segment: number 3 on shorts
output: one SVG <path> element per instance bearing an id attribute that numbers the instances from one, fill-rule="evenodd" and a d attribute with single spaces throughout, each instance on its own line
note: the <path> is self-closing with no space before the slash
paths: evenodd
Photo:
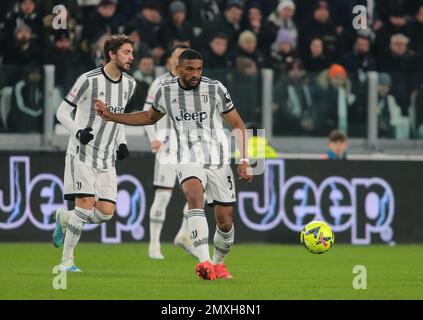
<path id="1" fill-rule="evenodd" d="M 227 176 L 228 182 L 230 183 L 230 187 L 229 190 L 232 190 L 233 188 L 233 184 L 231 180 L 231 176 Z"/>

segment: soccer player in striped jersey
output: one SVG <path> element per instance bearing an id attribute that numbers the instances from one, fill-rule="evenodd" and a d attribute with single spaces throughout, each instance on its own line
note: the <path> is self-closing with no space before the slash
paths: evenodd
<path id="1" fill-rule="evenodd" d="M 167 207 L 171 198 L 176 179 L 175 138 L 174 131 L 171 125 L 171 119 L 166 115 L 154 125 L 144 127 L 149 140 L 152 151 L 155 153 L 154 182 L 155 193 L 154 200 L 149 212 L 150 224 L 150 238 L 148 254 L 151 259 L 164 259 L 161 249 L 160 240 L 161 231 L 165 220 Z M 178 45 L 171 49 L 171 54 L 168 60 L 170 70 L 154 80 L 149 89 L 144 106 L 145 112 L 153 105 L 157 91 L 159 90 L 162 82 L 177 76 L 177 69 L 179 55 L 190 47 L 183 45 Z M 186 219 L 183 217 L 181 226 L 175 238 L 174 243 L 186 250 L 189 254 L 194 256 L 192 242 L 190 238 Z M 182 211 L 187 212 L 188 206 L 187 203 Z"/>
<path id="2" fill-rule="evenodd" d="M 97 99 L 95 106 L 97 112 L 103 119 L 129 125 L 151 125 L 159 120 L 167 113 L 175 130 L 177 143 L 176 155 L 177 159 L 177 176 L 189 208 L 186 216 L 191 238 L 193 242 L 195 253 L 199 260 L 195 270 L 201 278 L 209 280 L 233 278 L 223 263 L 234 242 L 233 209 L 236 201 L 235 184 L 230 166 L 230 152 L 227 139 L 223 129 L 223 119 L 227 122 L 231 128 L 238 132 L 234 137 L 242 155 L 237 169 L 240 179 L 251 181 L 252 173 L 248 159 L 247 140 L 244 123 L 235 108 L 227 90 L 220 82 L 202 76 L 203 59 L 196 50 L 187 49 L 180 55 L 177 69 L 179 76 L 163 82 L 155 97 L 155 101 L 149 110 L 122 115 L 114 114 L 109 111 L 104 101 Z M 208 204 L 214 207 L 217 225 L 214 237 L 214 252 L 211 260 L 210 256 L 208 236 L 209 230 L 204 212 L 203 195 L 205 189 Z"/>
<path id="3" fill-rule="evenodd" d="M 117 195 L 117 179 L 115 167 L 116 159 L 122 160 L 129 155 L 123 125 L 105 121 L 95 114 L 94 99 L 101 99 L 107 103 L 107 108 L 113 113 L 123 113 L 134 92 L 136 84 L 135 80 L 124 72 L 129 70 L 133 57 L 133 42 L 129 37 L 122 35 L 112 35 L 106 41 L 104 45 L 105 66 L 88 72 L 81 75 L 57 110 L 56 116 L 60 123 L 69 131 L 70 135 L 65 161 L 64 184 L 64 199 L 76 202 L 73 210 L 67 211 L 59 208 L 56 212 L 56 226 L 53 236 L 53 243 L 55 247 L 59 247 L 64 243 L 61 265 L 61 270 L 72 271 L 81 271 L 74 263 L 74 249 L 79 241 L 85 222 L 99 224 L 110 220 L 114 214 Z"/>

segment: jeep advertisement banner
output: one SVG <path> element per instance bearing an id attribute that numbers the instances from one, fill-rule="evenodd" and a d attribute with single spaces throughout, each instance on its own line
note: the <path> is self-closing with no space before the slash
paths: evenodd
<path id="1" fill-rule="evenodd" d="M 255 177 L 251 183 L 236 180 L 237 204 L 235 211 L 236 242 L 299 243 L 299 233 L 305 224 L 313 220 L 322 220 L 329 223 L 336 235 L 336 242 L 359 244 L 384 243 L 389 244 L 423 242 L 423 214 L 419 208 L 423 195 L 423 162 L 389 161 L 346 161 L 266 159 L 264 174 Z M 58 207 L 72 208 L 72 203 L 63 200 L 64 153 L 13 153 L 2 152 L 0 156 L 0 242 L 50 241 L 54 225 L 54 212 Z M 117 243 L 133 241 L 149 241 L 149 210 L 154 197 L 153 181 L 154 167 L 154 155 L 147 153 L 132 153 L 130 158 L 118 163 L 118 195 L 116 213 L 112 220 L 102 225 L 86 225 L 82 240 L 109 243 Z M 177 182 L 168 208 L 162 235 L 163 242 L 171 242 L 180 226 L 184 200 Z M 212 208 L 206 208 L 211 234 L 215 225 Z"/>

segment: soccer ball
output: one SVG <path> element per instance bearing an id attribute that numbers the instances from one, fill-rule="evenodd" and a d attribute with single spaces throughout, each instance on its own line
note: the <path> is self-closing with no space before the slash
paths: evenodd
<path id="1" fill-rule="evenodd" d="M 335 237 L 330 227 L 327 223 L 320 221 L 313 221 L 308 223 L 301 232 L 301 242 L 305 248 L 311 252 L 316 254 L 320 254 L 325 252 L 332 248 L 334 244 Z"/>

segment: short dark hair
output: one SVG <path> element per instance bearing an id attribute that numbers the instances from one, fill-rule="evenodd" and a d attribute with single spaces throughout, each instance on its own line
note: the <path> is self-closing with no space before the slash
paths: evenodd
<path id="1" fill-rule="evenodd" d="M 107 64 L 110 60 L 109 51 L 111 51 L 116 54 L 120 47 L 125 44 L 128 43 L 134 46 L 134 42 L 129 36 L 123 35 L 110 35 L 105 42 L 103 51 L 105 60 Z"/>
<path id="2" fill-rule="evenodd" d="M 335 129 L 336 130 L 332 130 L 329 135 L 329 141 L 332 142 L 343 142 L 347 140 L 347 136 L 341 130 Z"/>
<path id="3" fill-rule="evenodd" d="M 181 54 L 179 58 L 179 65 L 182 65 L 183 61 L 188 60 L 203 60 L 203 59 L 200 53 L 197 51 L 193 49 L 188 49 L 181 53 Z"/>

